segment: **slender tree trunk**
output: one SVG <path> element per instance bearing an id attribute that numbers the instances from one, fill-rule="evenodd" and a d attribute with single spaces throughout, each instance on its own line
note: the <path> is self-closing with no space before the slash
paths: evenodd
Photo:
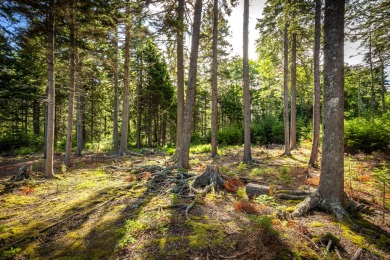
<path id="1" fill-rule="evenodd" d="M 382 112 L 383 114 L 386 113 L 386 105 L 385 96 L 386 92 L 385 81 L 385 70 L 384 63 L 382 58 L 380 58 L 381 66 L 381 86 L 382 84 L 381 92 L 382 108 Z"/>
<path id="2" fill-rule="evenodd" d="M 362 116 L 361 115 L 362 102 L 361 97 L 361 87 L 360 72 L 360 68 L 358 68 L 358 117 Z"/>
<path id="3" fill-rule="evenodd" d="M 67 132 L 66 147 L 64 164 L 68 167 L 71 167 L 71 159 L 72 141 L 74 109 L 75 88 L 76 86 L 75 82 L 76 76 L 76 69 L 75 61 L 76 63 L 76 58 L 77 47 L 75 43 L 75 18 L 74 14 L 75 10 L 76 0 L 71 0 L 70 21 L 70 86 L 68 114 L 67 125 Z"/>
<path id="4" fill-rule="evenodd" d="M 345 212 L 342 208 L 344 201 L 344 20 L 345 0 L 325 0 L 325 7 L 324 30 L 324 90 L 323 113 L 323 129 L 324 133 L 323 138 L 322 158 L 320 182 L 318 190 L 322 203 L 322 207 L 331 211 L 340 219 Z"/>
<path id="5" fill-rule="evenodd" d="M 182 140 L 183 133 L 184 113 L 184 102 L 185 104 L 184 95 L 184 40 L 183 36 L 184 28 L 184 18 L 185 0 L 178 0 L 178 23 L 179 25 L 177 31 L 177 35 L 176 39 L 177 43 L 177 120 L 176 143 L 176 149 L 175 153 L 177 157 L 180 152 L 180 147 Z"/>
<path id="6" fill-rule="evenodd" d="M 139 77 L 137 84 L 136 93 L 137 118 L 136 127 L 136 147 L 139 148 L 141 147 L 141 134 L 142 112 L 141 108 L 142 90 L 142 75 L 143 71 L 142 56 L 142 52 L 140 53 L 141 57 L 137 56 L 137 62 L 140 70 Z"/>
<path id="7" fill-rule="evenodd" d="M 48 72 L 48 95 L 47 99 L 48 103 L 47 123 L 46 156 L 46 167 L 45 171 L 47 176 L 51 178 L 55 177 L 53 168 L 54 160 L 54 131 L 55 109 L 55 82 L 54 59 L 54 35 L 55 31 L 54 10 L 54 0 L 49 0 L 48 26 L 47 56 Z"/>
<path id="8" fill-rule="evenodd" d="M 83 99 L 82 94 L 83 96 L 83 90 L 80 77 L 79 76 L 76 82 L 77 86 L 76 103 L 76 130 L 77 144 L 77 148 L 76 155 L 81 156 L 82 151 L 84 148 L 84 135 L 85 131 L 84 126 L 85 122 L 84 121 L 84 112 Z M 78 55 L 76 56 L 77 62 L 76 62 L 78 74 L 77 75 L 81 76 L 81 68 Z"/>
<path id="9" fill-rule="evenodd" d="M 213 13 L 213 44 L 212 49 L 213 49 L 212 72 L 212 109 L 211 132 L 211 144 L 212 148 L 211 155 L 212 158 L 216 157 L 218 152 L 217 149 L 217 142 L 218 120 L 218 73 L 217 75 L 218 69 L 218 56 L 217 58 L 218 46 L 218 0 L 214 0 Z"/>
<path id="10" fill-rule="evenodd" d="M 291 154 L 290 149 L 290 142 L 289 121 L 289 104 L 288 93 L 289 95 L 288 86 L 288 24 L 286 21 L 284 29 L 284 81 L 283 96 L 284 106 L 283 110 L 284 116 L 284 130 L 285 148 L 284 155 L 289 155 Z"/>
<path id="11" fill-rule="evenodd" d="M 130 33 L 131 22 L 130 17 L 130 3 L 126 2 L 126 14 L 125 37 L 125 41 L 124 64 L 124 90 L 123 97 L 122 120 L 121 133 L 120 150 L 120 154 L 125 154 L 128 150 L 127 146 L 128 144 L 128 137 L 129 117 L 129 113 L 130 99 L 129 95 L 130 59 L 130 40 L 131 42 Z"/>
<path id="12" fill-rule="evenodd" d="M 40 133 L 40 105 L 39 101 L 35 99 L 33 102 L 33 132 L 35 135 L 39 135 Z"/>
<path id="13" fill-rule="evenodd" d="M 369 37 L 369 57 L 370 75 L 371 79 L 370 82 L 370 88 L 371 92 L 370 97 L 370 103 L 371 121 L 375 120 L 374 119 L 374 113 L 375 115 L 374 106 L 375 97 L 374 86 L 374 79 L 373 70 L 372 51 L 372 43 L 371 32 L 370 30 Z M 370 29 L 371 31 L 371 28 Z"/>
<path id="14" fill-rule="evenodd" d="M 314 98 L 313 105 L 313 130 L 312 147 L 311 154 L 309 162 L 309 166 L 314 166 L 315 163 L 318 157 L 318 152 L 320 133 L 320 60 L 319 62 L 320 54 L 321 27 L 321 0 L 316 0 L 315 7 L 315 31 L 314 54 L 314 95 L 313 100 Z"/>
<path id="15" fill-rule="evenodd" d="M 184 114 L 183 134 L 180 148 L 180 152 L 178 158 L 178 163 L 179 167 L 188 168 L 190 167 L 189 162 L 189 154 L 191 134 L 193 115 L 195 104 L 196 83 L 197 75 L 197 66 L 199 45 L 200 35 L 200 30 L 202 11 L 202 0 L 196 0 L 192 33 L 192 38 L 190 59 L 189 76 L 188 84 L 187 88 L 186 103 Z"/>
<path id="16" fill-rule="evenodd" d="M 248 39 L 249 31 L 248 33 L 249 17 L 249 0 L 244 0 L 244 6 L 243 39 L 243 74 L 244 96 L 244 155 L 243 160 L 246 164 L 250 164 L 252 160 L 251 155 L 251 142 L 250 135 L 251 113 L 251 105 L 249 83 L 249 74 L 248 51 Z"/>
<path id="17" fill-rule="evenodd" d="M 296 41 L 297 35 L 294 31 L 294 33 L 292 33 L 291 54 L 292 61 L 291 62 L 291 120 L 290 139 L 290 149 L 296 149 L 297 147 L 296 132 Z"/>
<path id="18" fill-rule="evenodd" d="M 115 50 L 114 65 L 114 106 L 113 125 L 114 153 L 118 155 L 119 149 L 119 143 L 118 122 L 118 112 L 119 90 L 119 54 L 118 33 L 118 27 L 117 24 L 115 27 L 115 31 L 113 41 L 114 46 Z"/>

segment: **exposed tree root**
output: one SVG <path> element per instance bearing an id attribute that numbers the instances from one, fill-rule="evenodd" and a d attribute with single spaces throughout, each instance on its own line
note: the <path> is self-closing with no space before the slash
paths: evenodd
<path id="1" fill-rule="evenodd" d="M 356 202 L 349 198 L 345 195 L 344 206 L 341 202 L 335 201 L 327 201 L 321 198 L 318 192 L 316 192 L 309 197 L 308 197 L 298 205 L 296 210 L 291 214 L 294 217 L 298 217 L 306 215 L 311 211 L 315 209 L 319 209 L 329 213 L 334 214 L 336 218 L 340 221 L 344 220 L 348 220 L 349 218 L 348 212 L 346 210 L 352 211 L 361 210 L 361 204 L 356 203 Z"/>

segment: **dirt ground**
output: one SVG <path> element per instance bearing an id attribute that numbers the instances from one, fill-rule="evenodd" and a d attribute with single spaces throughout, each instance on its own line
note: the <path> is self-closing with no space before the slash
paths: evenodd
<path id="1" fill-rule="evenodd" d="M 358 259 L 390 259 L 390 194 L 377 179 L 373 173 L 383 170 L 383 163 L 390 165 L 390 156 L 382 154 L 362 155 L 345 155 L 345 187 L 347 194 L 362 205 L 360 212 L 351 212 L 351 221 L 339 222 L 331 215 L 315 211 L 304 217 L 291 218 L 290 214 L 301 200 L 278 199 L 277 193 L 293 190 L 315 190 L 319 181 L 319 170 L 311 168 L 308 172 L 307 163 L 310 152 L 309 145 L 302 144 L 299 150 L 294 150 L 291 157 L 280 156 L 284 151 L 280 146 L 253 147 L 252 153 L 255 163 L 249 166 L 242 163 L 242 147 L 222 147 L 218 159 L 210 159 L 208 146 L 192 147 L 191 160 L 192 169 L 188 172 L 172 167 L 171 155 L 149 150 L 142 154 L 117 157 L 105 154 L 88 153 L 73 159 L 73 168 L 67 169 L 62 164 L 63 154 L 56 154 L 55 163 L 56 179 L 46 179 L 44 175 L 44 161 L 41 155 L 14 157 L 0 157 L 0 259 L 350 259 L 359 254 Z M 204 172 L 207 165 L 219 165 L 219 172 L 233 185 L 211 190 L 205 194 L 199 194 L 183 192 L 191 179 Z M 247 182 L 273 187 L 273 196 L 262 195 L 250 200 L 245 193 Z M 20 181 L 9 181 L 22 165 L 32 165 L 31 178 Z"/>

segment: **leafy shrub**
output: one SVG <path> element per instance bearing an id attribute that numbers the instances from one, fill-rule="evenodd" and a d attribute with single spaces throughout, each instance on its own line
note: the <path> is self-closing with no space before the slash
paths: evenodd
<path id="1" fill-rule="evenodd" d="M 236 127 L 232 127 L 230 128 L 222 129 L 222 130 L 218 132 L 217 137 L 218 141 L 220 144 L 229 145 L 235 145 L 242 144 L 243 142 L 243 129 L 241 128 Z"/>
<path id="2" fill-rule="evenodd" d="M 27 135 L 23 133 L 20 133 L 16 135 L 7 135 L 0 139 L 0 152 L 12 153 L 17 154 L 29 154 L 43 150 L 43 136 L 33 135 Z"/>
<path id="3" fill-rule="evenodd" d="M 251 142 L 257 144 L 262 145 L 266 144 L 275 143 L 281 144 L 284 143 L 284 126 L 283 121 L 278 119 L 277 117 L 271 116 L 265 116 L 265 117 L 251 125 Z"/>
<path id="4" fill-rule="evenodd" d="M 358 118 L 346 121 L 345 122 L 345 141 L 344 143 L 346 152 L 352 153 L 356 153 L 360 151 L 366 153 L 371 153 L 374 151 L 382 151 L 386 152 L 390 150 L 390 122 L 386 117 L 382 117 L 374 120 L 374 122 L 370 122 L 370 121 L 364 118 Z"/>

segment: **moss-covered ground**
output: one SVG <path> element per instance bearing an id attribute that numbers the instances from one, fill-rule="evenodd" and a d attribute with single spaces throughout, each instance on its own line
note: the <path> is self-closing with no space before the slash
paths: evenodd
<path id="1" fill-rule="evenodd" d="M 359 259 L 390 259 L 390 204 L 388 191 L 383 195 L 383 186 L 373 174 L 384 163 L 390 164 L 389 156 L 382 154 L 345 156 L 345 185 L 348 195 L 366 206 L 364 212 L 351 215 L 352 223 L 340 223 L 332 216 L 322 212 L 313 212 L 308 216 L 295 219 L 278 217 L 278 212 L 292 212 L 299 201 L 280 200 L 271 196 L 261 196 L 249 202 L 244 189 L 240 188 L 235 193 L 222 190 L 213 190 L 204 196 L 190 197 L 171 193 L 164 183 L 151 183 L 154 172 L 147 170 L 150 165 L 165 167 L 170 166 L 170 154 L 147 155 L 140 157 L 129 156 L 119 157 L 90 153 L 73 159 L 74 166 L 67 170 L 62 164 L 63 156 L 57 154 L 55 167 L 56 179 L 46 179 L 43 172 L 44 161 L 37 155 L 13 158 L 0 156 L 0 259 L 328 259 L 351 258 L 359 248 L 364 249 Z M 253 147 L 252 156 L 259 162 L 251 166 L 240 163 L 242 156 L 242 147 L 221 147 L 219 158 L 213 160 L 209 158 L 210 146 L 195 146 L 191 148 L 191 173 L 200 174 L 208 164 L 219 165 L 221 173 L 232 178 L 238 177 L 244 182 L 254 182 L 270 186 L 276 191 L 281 190 L 315 188 L 319 180 L 319 169 L 311 169 L 308 179 L 307 161 L 310 154 L 309 143 L 303 143 L 299 150 L 294 150 L 291 157 L 282 157 L 283 147 Z M 21 165 L 31 164 L 33 170 L 32 179 L 16 182 L 8 181 Z M 197 201 L 186 218 L 185 209 L 193 200 Z M 331 238 L 332 243 L 328 253 L 326 248 Z"/>

